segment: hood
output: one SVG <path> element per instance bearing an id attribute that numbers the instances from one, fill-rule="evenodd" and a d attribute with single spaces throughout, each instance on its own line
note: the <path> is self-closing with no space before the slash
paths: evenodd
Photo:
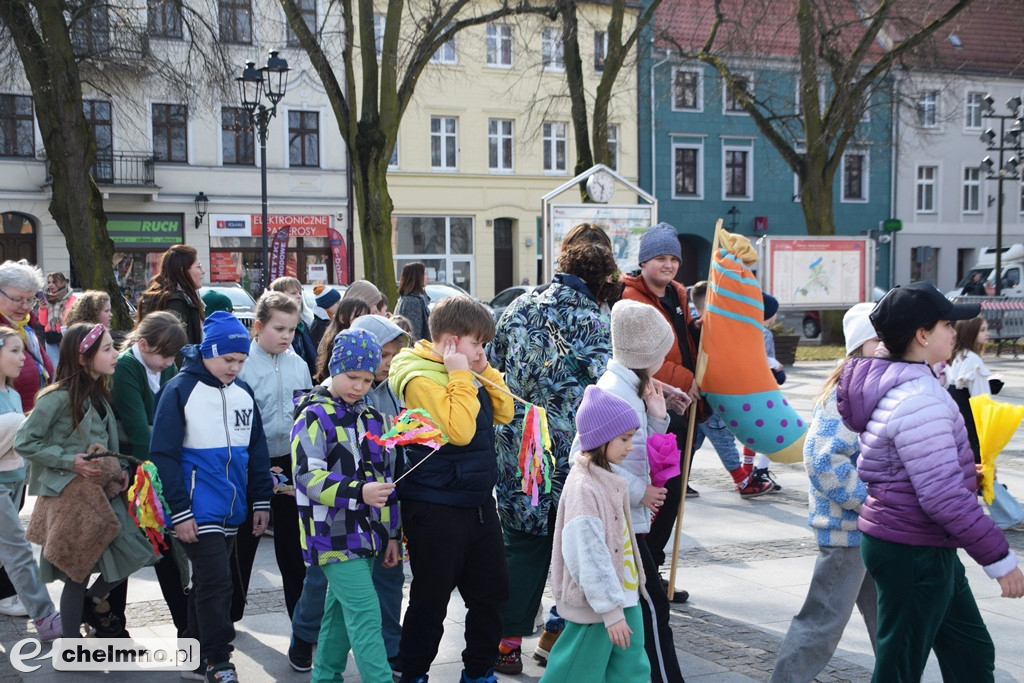
<path id="1" fill-rule="evenodd" d="M 934 373 L 926 363 L 868 357 L 855 357 L 847 360 L 841 373 L 837 388 L 837 406 L 845 424 L 850 430 L 859 433 L 864 431 L 879 401 L 894 387 L 926 376 L 934 378 Z"/>
<path id="2" fill-rule="evenodd" d="M 425 340 L 418 340 L 414 346 L 402 349 L 393 359 L 389 374 L 389 381 L 397 396 L 401 396 L 405 386 L 412 377 L 423 375 L 430 375 L 439 380 L 447 377 L 447 372 L 442 362 L 438 362 L 433 343 Z M 438 383 L 446 384 L 446 380 Z"/>
<path id="3" fill-rule="evenodd" d="M 182 348 L 181 353 L 184 357 L 184 360 L 180 372 L 196 376 L 200 382 L 201 381 L 205 384 L 216 387 L 225 386 L 209 372 L 203 363 L 199 345 L 195 344 L 189 344 Z M 235 381 L 239 380 L 236 376 Z"/>

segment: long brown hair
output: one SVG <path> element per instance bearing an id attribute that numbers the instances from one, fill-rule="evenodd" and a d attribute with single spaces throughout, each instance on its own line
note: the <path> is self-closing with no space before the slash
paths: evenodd
<path id="1" fill-rule="evenodd" d="M 582 454 L 590 464 L 599 467 L 608 471 L 612 471 L 611 466 L 607 458 L 607 443 L 604 443 L 591 450 L 582 452 Z"/>
<path id="2" fill-rule="evenodd" d="M 54 383 L 38 392 L 37 399 L 53 391 L 63 390 L 68 391 L 73 423 L 77 430 L 89 406 L 99 401 L 106 402 L 108 411 L 111 403 L 111 398 L 108 386 L 108 378 L 104 376 L 93 378 L 89 371 L 93 359 L 104 344 L 103 337 L 95 341 L 83 354 L 79 352 L 80 343 L 96 325 L 88 323 L 77 323 L 67 329 L 60 344 L 60 359 L 55 372 Z M 85 363 L 81 364 L 80 359 L 84 359 Z"/>
<path id="3" fill-rule="evenodd" d="M 143 295 L 157 298 L 156 310 L 165 310 L 167 301 L 173 294 L 181 292 L 199 309 L 201 316 L 204 312 L 204 306 L 193 281 L 188 271 L 198 258 L 198 253 L 194 247 L 182 244 L 177 244 L 170 247 L 162 256 L 159 274 L 153 277 Z M 144 313 L 140 305 L 138 312 L 140 322 Z"/>
<path id="4" fill-rule="evenodd" d="M 983 346 L 978 342 L 978 338 L 982 325 L 986 320 L 980 315 L 971 319 L 957 321 L 955 325 L 956 334 L 954 350 L 951 358 L 954 358 L 962 352 L 967 351 L 972 351 L 980 355 L 983 350 Z"/>
<path id="5" fill-rule="evenodd" d="M 425 276 L 425 265 L 421 262 L 417 261 L 405 264 L 402 271 L 398 292 L 400 296 L 415 295 L 419 295 L 424 293 L 423 285 Z"/>

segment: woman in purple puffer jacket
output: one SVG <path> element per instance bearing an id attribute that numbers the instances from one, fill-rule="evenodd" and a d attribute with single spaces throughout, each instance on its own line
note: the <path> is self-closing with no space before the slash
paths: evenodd
<path id="1" fill-rule="evenodd" d="M 977 500 L 977 473 L 962 417 L 955 403 L 934 376 L 930 366 L 951 356 L 955 333 L 951 321 L 974 318 L 979 312 L 979 305 L 953 304 L 928 283 L 916 283 L 889 291 L 869 316 L 890 357 L 848 359 L 837 388 L 838 408 L 847 427 L 861 435 L 858 474 L 867 485 L 868 496 L 860 511 L 861 555 L 878 589 L 877 653 L 873 681 L 920 681 L 931 648 L 935 650 L 944 681 L 982 682 L 994 680 L 995 651 L 956 552 L 961 547 L 1000 584 L 1003 597 L 1024 597 L 1024 575 L 1002 532 L 984 513 Z"/>

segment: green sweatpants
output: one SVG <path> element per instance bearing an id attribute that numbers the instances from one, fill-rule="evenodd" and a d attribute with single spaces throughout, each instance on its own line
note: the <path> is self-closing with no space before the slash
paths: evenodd
<path id="1" fill-rule="evenodd" d="M 613 644 L 603 623 L 589 624 L 579 624 L 566 620 L 566 627 L 552 649 L 541 683 L 572 683 L 582 681 L 593 683 L 645 683 L 650 679 L 650 666 L 644 647 L 644 633 L 643 620 L 640 605 L 625 608 L 626 622 L 632 631 L 629 648 L 623 649 Z"/>
<path id="2" fill-rule="evenodd" d="M 983 683 L 994 680 L 995 649 L 972 593 L 956 549 L 906 545 L 882 540 L 863 534 L 860 548 L 864 564 L 877 586 L 878 601 L 877 647 L 873 683 L 916 683 L 922 676 L 931 649 L 935 652 L 945 683 Z"/>
<path id="3" fill-rule="evenodd" d="M 393 679 L 383 640 L 379 602 L 372 580 L 373 559 L 350 559 L 343 562 L 331 563 L 321 566 L 328 583 L 315 661 L 311 681 L 315 683 L 330 681 L 342 681 L 350 648 L 363 683 L 392 683 Z"/>

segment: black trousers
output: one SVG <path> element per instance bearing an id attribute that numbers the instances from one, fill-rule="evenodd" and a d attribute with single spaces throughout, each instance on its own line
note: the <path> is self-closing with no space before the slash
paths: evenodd
<path id="1" fill-rule="evenodd" d="M 274 530 L 273 541 L 276 561 L 281 574 L 286 608 L 290 619 L 302 591 L 302 587 L 306 572 L 306 568 L 302 554 L 299 530 L 299 516 L 295 496 L 281 493 L 273 495 L 271 499 L 271 511 Z M 281 467 L 288 480 L 292 482 L 291 455 L 271 459 L 271 465 Z"/>
<path id="2" fill-rule="evenodd" d="M 167 605 L 179 637 L 184 637 L 188 624 L 188 593 L 181 586 L 181 576 L 169 545 L 168 548 L 162 551 L 161 558 L 154 568 L 162 594 Z M 107 599 L 113 612 L 124 617 L 126 609 L 128 586 L 129 578 L 112 590 Z M 166 539 L 171 544 L 170 534 Z M 126 628 L 129 625 L 125 619 Z"/>
<path id="3" fill-rule="evenodd" d="M 644 536 L 637 535 L 637 547 L 644 570 L 644 581 L 648 597 L 640 596 L 644 627 L 645 649 L 650 663 L 652 683 L 682 683 L 684 679 L 681 673 L 676 655 L 673 636 L 669 623 L 670 616 L 669 612 L 670 604 L 661 582 L 661 578 L 657 568 L 653 561 Z"/>
<path id="4" fill-rule="evenodd" d="M 232 597 L 232 570 L 230 562 L 236 538 L 218 533 L 199 534 L 197 543 L 182 543 L 191 562 L 192 572 L 192 589 L 189 595 L 189 636 L 199 639 L 202 659 L 209 665 L 215 665 L 230 659 L 235 632 L 230 613 Z M 240 536 L 244 530 L 239 529 Z"/>
<path id="5" fill-rule="evenodd" d="M 466 647 L 461 654 L 468 679 L 482 677 L 493 665 L 502 636 L 504 611 L 508 600 L 509 588 L 502 533 L 495 502 L 491 498 L 483 505 L 472 509 L 408 500 L 402 501 L 402 515 L 413 577 L 408 606 L 404 616 L 399 656 L 404 677 L 411 679 L 426 674 L 438 650 L 451 593 L 457 587 L 467 607 L 465 634 Z"/>
<path id="6" fill-rule="evenodd" d="M 682 475 L 668 480 L 665 485 L 667 491 L 665 500 L 658 514 L 652 522 L 650 531 L 647 535 L 647 544 L 656 568 L 664 564 L 666 557 L 665 548 L 672 536 L 672 528 L 676 520 L 682 493 Z M 682 459 L 685 454 L 685 445 L 688 423 L 687 418 L 672 411 L 667 411 L 670 421 L 668 432 L 675 435 Z M 691 453 L 690 469 L 692 469 L 693 453 Z"/>
<path id="7" fill-rule="evenodd" d="M 242 619 L 247 601 L 247 594 L 256 552 L 261 538 L 253 535 L 253 511 L 251 505 L 247 518 L 238 529 L 230 556 L 231 599 L 230 604 L 230 615 L 232 623 Z"/>

